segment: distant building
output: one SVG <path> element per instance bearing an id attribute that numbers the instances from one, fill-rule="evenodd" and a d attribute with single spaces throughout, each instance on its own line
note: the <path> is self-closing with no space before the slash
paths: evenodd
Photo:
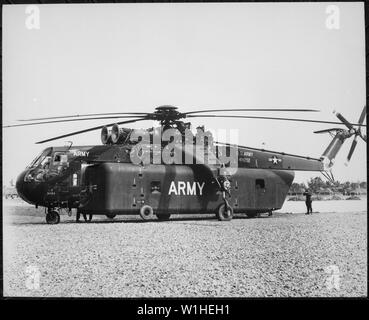
<path id="1" fill-rule="evenodd" d="M 10 198 L 14 199 L 12 198 L 17 198 L 18 196 L 18 194 L 15 187 L 9 187 L 3 186 L 3 197 L 7 198 L 6 199 Z"/>
<path id="2" fill-rule="evenodd" d="M 322 195 L 332 195 L 334 192 L 329 188 L 319 188 L 319 189 L 317 193 L 317 194 Z"/>
<path id="3" fill-rule="evenodd" d="M 367 189 L 365 188 L 361 188 L 359 187 L 354 189 L 348 190 L 347 194 L 352 195 L 367 195 Z"/>

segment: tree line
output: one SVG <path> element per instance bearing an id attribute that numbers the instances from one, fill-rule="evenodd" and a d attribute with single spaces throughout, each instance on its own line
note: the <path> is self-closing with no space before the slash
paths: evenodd
<path id="1" fill-rule="evenodd" d="M 308 188 L 313 194 L 332 193 L 340 193 L 344 195 L 348 195 L 351 194 L 356 193 L 360 190 L 361 192 L 367 189 L 367 181 L 357 182 L 351 182 L 347 181 L 345 182 L 333 181 L 335 182 L 328 181 L 324 181 L 319 177 L 315 177 L 308 180 L 307 184 L 303 183 L 293 183 L 290 188 L 289 193 L 292 194 L 303 194 Z"/>

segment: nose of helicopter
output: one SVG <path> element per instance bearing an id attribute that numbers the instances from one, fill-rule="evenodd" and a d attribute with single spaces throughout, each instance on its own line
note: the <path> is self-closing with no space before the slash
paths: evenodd
<path id="1" fill-rule="evenodd" d="M 25 201 L 31 204 L 32 204 L 36 203 L 35 184 L 34 182 L 30 181 L 25 181 L 25 177 L 29 172 L 28 170 L 24 170 L 17 178 L 16 183 L 16 189 L 18 193 L 19 196 Z"/>

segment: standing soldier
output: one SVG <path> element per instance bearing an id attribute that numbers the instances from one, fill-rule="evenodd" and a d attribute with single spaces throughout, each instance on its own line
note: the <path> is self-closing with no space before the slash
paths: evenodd
<path id="1" fill-rule="evenodd" d="M 83 217 L 86 223 L 87 222 L 91 222 L 92 218 L 93 215 L 91 214 L 89 214 L 89 219 L 87 219 L 87 215 L 86 213 L 82 213 Z M 81 213 L 77 210 L 76 217 L 76 221 L 77 223 L 80 222 L 80 217 Z"/>
<path id="2" fill-rule="evenodd" d="M 305 191 L 303 195 L 306 196 L 306 201 L 305 201 L 307 209 L 307 213 L 305 214 L 312 214 L 312 194 L 309 189 Z"/>

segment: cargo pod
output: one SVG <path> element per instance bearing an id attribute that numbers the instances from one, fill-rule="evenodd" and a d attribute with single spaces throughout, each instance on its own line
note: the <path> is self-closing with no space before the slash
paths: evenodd
<path id="1" fill-rule="evenodd" d="M 84 176 L 84 182 L 86 194 L 80 208 L 81 212 L 108 214 L 139 214 L 141 207 L 145 205 L 152 207 L 154 214 L 166 214 L 204 212 L 214 212 L 222 200 L 221 194 L 216 191 L 217 186 L 214 182 L 211 174 L 199 166 L 193 166 L 173 165 L 169 166 L 159 165 L 138 166 L 130 163 L 106 163 L 87 166 Z"/>

